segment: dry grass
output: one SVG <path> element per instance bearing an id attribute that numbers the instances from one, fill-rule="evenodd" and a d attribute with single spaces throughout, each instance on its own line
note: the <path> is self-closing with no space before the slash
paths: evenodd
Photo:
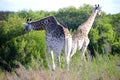
<path id="1" fill-rule="evenodd" d="M 36 70 L 25 70 L 22 68 L 18 68 L 20 69 L 16 69 L 15 73 L 12 73 L 6 72 L 2 75 L 7 76 L 0 79 L 1 80 L 73 80 L 74 79 L 72 74 L 70 73 L 72 72 L 69 72 L 58 69 L 54 72 L 50 72 L 49 70 L 38 70 L 40 71 Z"/>
<path id="2" fill-rule="evenodd" d="M 16 70 L 10 73 L 8 72 L 2 72 L 1 70 L 0 76 L 0 80 L 120 80 L 120 58 L 119 56 L 111 57 L 110 58 L 105 56 L 102 56 L 97 59 L 91 60 L 93 61 L 88 61 L 81 64 L 78 63 L 82 63 L 76 60 L 75 61 L 73 60 L 70 66 L 70 71 L 66 71 L 65 69 L 61 69 L 57 68 L 55 72 L 48 70 L 44 69 L 44 70 L 40 68 L 37 67 L 36 69 L 25 69 L 25 67 L 21 65 L 20 64 L 20 68 L 16 69 L 14 69 Z"/>

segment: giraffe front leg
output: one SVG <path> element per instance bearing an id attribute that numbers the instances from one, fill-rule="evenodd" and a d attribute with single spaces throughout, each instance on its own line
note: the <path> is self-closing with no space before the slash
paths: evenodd
<path id="1" fill-rule="evenodd" d="M 56 58 L 57 66 L 60 67 L 61 66 L 60 59 L 60 55 L 57 55 Z"/>
<path id="2" fill-rule="evenodd" d="M 83 46 L 81 50 L 82 58 L 81 59 L 85 61 L 86 61 L 85 57 L 85 53 L 87 49 L 89 43 L 89 39 L 87 38 L 86 38 L 83 44 Z"/>
<path id="3" fill-rule="evenodd" d="M 53 49 L 56 57 L 57 67 L 61 68 L 60 58 L 62 49 L 63 49 L 64 43 L 64 39 L 59 39 L 55 41 L 54 40 L 54 44 L 52 46 Z"/>
<path id="4" fill-rule="evenodd" d="M 54 59 L 53 50 L 48 49 L 48 53 L 50 57 L 51 61 L 50 63 L 53 63 L 49 65 L 51 66 L 52 64 L 52 69 L 50 68 L 53 72 L 55 70 L 55 66 Z"/>
<path id="5" fill-rule="evenodd" d="M 87 46 L 83 46 L 81 50 L 81 54 L 82 54 L 81 60 L 82 60 L 86 61 L 85 56 L 85 52 L 87 48 Z"/>
<path id="6" fill-rule="evenodd" d="M 56 54 L 56 58 L 57 66 L 60 67 L 61 67 L 60 58 L 61 50 L 63 50 L 59 48 L 59 50 L 55 49 L 57 50 L 54 50 L 55 54 Z"/>

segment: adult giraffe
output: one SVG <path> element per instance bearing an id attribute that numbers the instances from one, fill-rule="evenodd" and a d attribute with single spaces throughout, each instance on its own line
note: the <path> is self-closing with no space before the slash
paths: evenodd
<path id="1" fill-rule="evenodd" d="M 53 53 L 55 53 L 57 62 L 57 63 L 60 67 L 60 56 L 62 48 L 64 47 L 65 51 L 65 55 L 67 67 L 69 70 L 69 62 L 70 54 L 72 46 L 72 37 L 67 28 L 63 27 L 55 18 L 54 16 L 51 16 L 44 18 L 37 21 L 31 22 L 32 21 L 28 19 L 25 25 L 25 32 L 27 32 L 33 30 L 45 30 L 46 32 L 46 43 L 48 52 L 52 61 L 52 70 L 55 70 L 54 56 Z"/>
<path id="2" fill-rule="evenodd" d="M 70 56 L 71 57 L 75 54 L 77 50 L 81 50 L 82 58 L 85 58 L 85 52 L 90 41 L 89 42 L 88 34 L 90 30 L 91 29 L 95 19 L 95 18 L 98 13 L 100 16 L 100 11 L 101 7 L 98 5 L 100 4 L 94 6 L 96 7 L 93 8 L 91 16 L 89 17 L 87 21 L 80 25 L 75 33 L 73 34 L 72 39 L 72 48 Z"/>

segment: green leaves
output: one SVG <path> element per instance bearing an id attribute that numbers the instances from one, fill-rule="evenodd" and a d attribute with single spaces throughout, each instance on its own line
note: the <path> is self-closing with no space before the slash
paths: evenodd
<path id="1" fill-rule="evenodd" d="M 45 62 L 43 63 L 42 63 L 42 67 L 46 67 L 47 64 L 45 55 L 46 53 L 45 31 L 32 31 L 28 33 L 24 34 L 23 30 L 24 28 L 23 23 L 25 23 L 27 18 L 32 18 L 33 21 L 40 19 L 44 17 L 52 15 L 55 16 L 58 21 L 65 27 L 69 28 L 70 32 L 73 33 L 75 32 L 79 25 L 80 25 L 86 21 L 89 17 L 92 11 L 92 7 L 90 5 L 86 5 L 85 3 L 85 5 L 78 8 L 73 7 L 73 6 L 65 8 L 60 9 L 56 12 L 54 11 L 50 12 L 46 11 L 41 11 L 23 10 L 18 12 L 12 13 L 3 20 L 3 19 L 1 15 L 0 28 L 0 67 L 1 67 L 5 69 L 9 69 L 9 70 L 15 67 L 16 67 L 17 64 L 16 63 L 17 61 L 28 67 L 34 67 L 35 65 L 34 61 L 35 62 Z M 103 11 L 102 13 L 102 17 L 99 16 L 97 17 L 96 18 L 92 28 L 89 34 L 90 42 L 89 47 L 89 51 L 90 49 L 91 53 L 97 53 L 101 54 L 102 53 L 110 53 L 115 54 L 120 52 L 119 47 L 120 49 L 120 33 L 119 35 L 120 29 L 120 14 L 108 15 L 106 15 Z"/>
<path id="2" fill-rule="evenodd" d="M 99 53 L 104 53 L 102 54 L 106 53 L 107 54 L 112 52 L 111 45 L 112 44 L 114 43 L 115 37 L 115 33 L 113 29 L 113 27 L 111 23 L 112 20 L 109 16 L 104 14 L 102 17 L 97 17 L 95 20 L 95 22 L 93 26 L 93 29 L 91 30 L 89 35 L 90 39 L 91 43 L 90 41 L 90 46 L 88 47 L 92 47 L 96 49 L 95 50 Z M 93 51 L 92 49 L 91 51 Z"/>
<path id="3" fill-rule="evenodd" d="M 65 8 L 59 9 L 58 11 L 55 15 L 56 18 L 57 16 L 57 19 L 60 23 L 64 25 L 64 27 L 66 27 L 70 29 L 68 30 L 72 29 L 73 31 L 77 29 L 79 25 L 86 21 L 91 12 L 91 6 L 89 5 L 84 5 L 84 7 L 82 7 L 82 6 L 78 8 L 78 9 L 72 6 Z"/>
<path id="4" fill-rule="evenodd" d="M 91 29 L 90 34 L 89 34 L 91 42 L 95 44 L 97 43 L 99 38 L 100 38 L 99 33 L 97 29 Z"/>
<path id="5" fill-rule="evenodd" d="M 33 67 L 36 65 L 33 62 L 35 59 L 37 63 L 38 62 L 41 61 L 41 60 L 45 62 L 43 65 L 44 68 L 46 64 L 45 59 L 46 61 L 45 56 L 45 52 L 46 48 L 45 41 L 45 32 L 43 31 L 36 31 L 38 32 L 34 31 L 30 32 L 31 33 L 24 34 L 23 30 L 24 28 L 23 23 L 25 22 L 23 18 L 21 18 L 16 14 L 11 14 L 10 16 L 9 14 L 7 21 L 2 22 L 2 24 L 0 28 L 3 30 L 0 30 L 2 34 L 1 36 L 0 34 L 0 60 L 1 58 L 0 65 L 1 63 L 0 67 L 5 68 L 3 69 L 11 70 L 17 66 L 16 62 L 19 62 L 23 64 L 24 65 L 28 65 L 25 67 L 29 67 L 29 66 Z M 4 62 L 6 63 L 3 63 Z"/>

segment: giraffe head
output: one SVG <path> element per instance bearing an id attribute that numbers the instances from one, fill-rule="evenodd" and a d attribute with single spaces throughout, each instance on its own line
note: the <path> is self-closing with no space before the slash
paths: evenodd
<path id="1" fill-rule="evenodd" d="M 27 19 L 26 23 L 24 25 L 25 29 L 23 30 L 26 32 L 28 32 L 32 30 L 48 30 L 48 28 L 54 30 L 53 28 L 55 28 L 52 26 L 57 26 L 59 24 L 54 16 L 49 16 L 44 18 L 33 22 L 33 21 L 30 20 L 32 19 Z"/>
<path id="2" fill-rule="evenodd" d="M 94 11 L 95 12 L 99 15 L 101 15 L 101 7 L 98 5 L 100 4 L 96 5 L 95 4 Z"/>
<path id="3" fill-rule="evenodd" d="M 27 19 L 26 23 L 24 25 L 25 29 L 23 30 L 26 32 L 33 30 L 32 27 L 32 25 L 30 24 L 32 20 L 33 19 Z"/>

